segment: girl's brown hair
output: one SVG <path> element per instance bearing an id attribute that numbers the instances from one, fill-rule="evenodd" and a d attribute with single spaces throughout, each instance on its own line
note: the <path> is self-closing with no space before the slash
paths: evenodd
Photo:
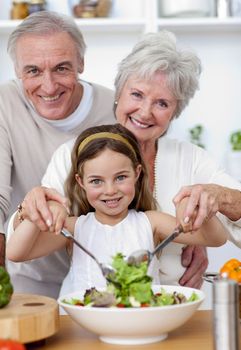
<path id="1" fill-rule="evenodd" d="M 85 191 L 80 187 L 76 180 L 76 173 L 81 177 L 83 176 L 83 165 L 88 160 L 93 159 L 103 152 L 103 150 L 108 149 L 122 154 L 128 157 L 131 161 L 134 169 L 141 163 L 142 169 L 135 186 L 135 196 L 128 209 L 135 209 L 139 211 L 143 211 L 156 209 L 156 202 L 149 189 L 149 183 L 147 169 L 141 155 L 141 152 L 136 138 L 132 133 L 120 124 L 114 124 L 112 125 L 104 125 L 88 128 L 79 135 L 74 145 L 71 155 L 72 166 L 65 183 L 65 193 L 70 202 L 70 214 L 77 216 L 82 215 L 95 210 L 89 203 L 86 197 Z M 104 132 L 112 133 L 122 136 L 127 142 L 122 141 L 114 138 L 98 137 L 91 140 L 83 147 L 79 147 L 83 140 L 92 135 Z"/>

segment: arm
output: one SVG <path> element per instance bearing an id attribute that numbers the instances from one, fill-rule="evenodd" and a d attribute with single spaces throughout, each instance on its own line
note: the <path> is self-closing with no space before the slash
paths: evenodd
<path id="1" fill-rule="evenodd" d="M 55 251 L 63 248 L 66 244 L 66 238 L 58 234 L 60 229 L 64 226 L 72 233 L 74 228 L 76 218 L 67 218 L 67 213 L 64 207 L 60 205 L 56 202 L 51 202 L 50 205 L 51 214 L 52 214 L 54 222 L 49 231 L 40 231 L 37 226 L 33 223 L 26 219 L 17 225 L 16 229 L 11 235 L 7 243 L 7 247 L 6 252 L 8 259 L 16 262 L 29 260 L 32 259 L 48 255 Z"/>
<path id="2" fill-rule="evenodd" d="M 191 217 L 194 211 L 194 210 L 198 208 L 198 213 L 195 221 L 193 226 L 193 230 L 196 230 L 201 227 L 202 223 L 209 218 L 213 216 L 218 212 L 219 212 L 227 217 L 231 220 L 236 221 L 241 218 L 241 191 L 218 185 L 212 184 L 205 184 L 201 185 L 200 184 L 196 185 L 188 186 L 182 188 L 173 200 L 176 206 L 183 198 L 189 198 L 184 213 L 184 217 Z"/>
<path id="3" fill-rule="evenodd" d="M 5 235 L 4 233 L 0 233 L 0 266 L 6 267 L 5 266 Z"/>
<path id="4" fill-rule="evenodd" d="M 47 203 L 48 200 L 52 200 L 57 201 L 62 204 L 68 209 L 68 202 L 64 195 L 64 183 L 70 170 L 71 166 L 71 151 L 74 143 L 74 139 L 68 142 L 61 145 L 54 153 L 48 166 L 45 174 L 42 180 L 42 186 L 35 187 L 26 195 L 22 204 L 28 214 L 27 218 L 28 218 L 38 226 L 40 230 L 47 230 L 49 226 L 51 226 L 53 219 Z"/>
<path id="5" fill-rule="evenodd" d="M 65 206 L 66 210 L 68 207 L 68 202 L 66 198 L 59 193 L 54 189 L 49 188 L 41 186 L 37 186 L 30 190 L 26 195 L 22 203 L 23 214 L 22 214 L 24 218 L 27 218 L 37 226 L 41 231 L 45 231 L 51 226 L 53 222 L 53 218 L 47 202 L 50 200 L 56 201 L 61 204 Z"/>
<path id="6" fill-rule="evenodd" d="M 187 245 L 200 245 L 213 247 L 222 245 L 226 242 L 227 238 L 227 233 L 224 227 L 221 223 L 217 217 L 214 217 L 204 223 L 195 233 L 192 232 L 190 223 L 185 225 L 185 222 L 181 222 L 185 233 L 180 234 L 176 239 L 175 242 Z M 151 222 L 154 234 L 159 240 L 163 239 L 172 232 L 177 225 L 176 218 L 168 214 L 158 212 L 154 211 L 148 211 L 147 214 Z M 184 211 L 186 204 L 186 200 L 183 200 L 178 207 L 178 212 L 180 216 Z M 194 214 L 193 220 L 195 220 L 195 216 Z"/>
<path id="7" fill-rule="evenodd" d="M 194 147 L 194 152 L 191 159 L 194 159 L 194 163 L 192 177 L 187 183 L 202 183 L 207 185 L 196 185 L 183 187 L 174 198 L 174 204 L 178 203 L 186 196 L 192 196 L 187 210 L 183 216 L 191 216 L 197 203 L 199 211 L 193 229 L 195 230 L 200 227 L 204 219 L 216 214 L 217 207 L 219 208 L 218 217 L 228 231 L 228 238 L 237 246 L 241 246 L 241 220 L 237 221 L 240 217 L 241 184 L 230 176 L 209 157 L 208 153 L 198 148 Z M 184 274 L 180 280 L 180 284 L 191 287 L 200 288 L 203 282 L 202 276 L 208 265 L 208 261 L 206 249 L 200 246 L 190 246 L 183 249 L 182 258 L 182 265 L 187 268 Z"/>
<path id="8" fill-rule="evenodd" d="M 9 214 L 11 193 L 11 182 L 12 166 L 12 162 L 11 145 L 10 145 L 8 132 L 6 124 L 6 116 L 5 118 L 6 111 L 3 110 L 4 106 L 3 99 L 0 95 L 0 151 L 1 149 L 0 156 L 0 162 L 1 166 L 0 177 L 0 266 L 5 266 L 5 234 L 4 225 L 7 219 Z"/>
<path id="9" fill-rule="evenodd" d="M 183 247 L 182 258 L 182 264 L 186 269 L 183 275 L 179 281 L 180 285 L 200 289 L 203 283 L 203 274 L 206 270 L 208 266 L 208 262 L 207 249 L 203 246 L 196 246 L 190 245 L 184 248 Z"/>

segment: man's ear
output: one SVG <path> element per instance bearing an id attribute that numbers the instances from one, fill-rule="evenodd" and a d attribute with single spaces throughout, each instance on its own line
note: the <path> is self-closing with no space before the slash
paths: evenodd
<path id="1" fill-rule="evenodd" d="M 81 74 L 83 73 L 84 69 L 84 58 L 82 58 L 79 63 L 78 68 L 78 73 Z"/>
<path id="2" fill-rule="evenodd" d="M 80 174 L 75 174 L 75 178 L 77 182 L 81 188 L 85 189 L 85 187 L 83 183 L 82 178 L 78 175 Z"/>
<path id="3" fill-rule="evenodd" d="M 19 79 L 21 79 L 21 75 L 19 70 L 17 66 L 15 64 L 14 68 L 16 77 Z"/>
<path id="4" fill-rule="evenodd" d="M 137 181 L 141 173 L 142 169 L 142 165 L 140 164 L 139 163 L 137 167 L 136 168 L 136 172 L 135 170 L 136 174 L 136 181 Z"/>

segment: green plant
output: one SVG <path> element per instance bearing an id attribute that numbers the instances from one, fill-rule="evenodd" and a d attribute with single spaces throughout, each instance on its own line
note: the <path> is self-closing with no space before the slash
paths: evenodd
<path id="1" fill-rule="evenodd" d="M 4 267 L 0 266 L 0 308 L 2 308 L 7 305 L 10 301 L 13 293 L 13 286 L 12 286 L 9 273 L 6 271 Z"/>
<path id="2" fill-rule="evenodd" d="M 205 148 L 204 144 L 202 142 L 201 138 L 203 131 L 203 126 L 199 124 L 193 127 L 194 128 L 189 129 L 190 141 L 194 144 L 200 147 Z"/>
<path id="3" fill-rule="evenodd" d="M 230 137 L 230 141 L 232 148 L 233 151 L 241 151 L 241 130 L 237 130 L 239 131 L 232 132 Z"/>

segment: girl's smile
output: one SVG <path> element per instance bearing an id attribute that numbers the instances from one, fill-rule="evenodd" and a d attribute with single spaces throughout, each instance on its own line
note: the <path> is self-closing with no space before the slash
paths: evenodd
<path id="1" fill-rule="evenodd" d="M 129 206 L 135 195 L 135 184 L 140 172 L 140 168 L 141 166 L 134 170 L 130 159 L 126 156 L 120 153 L 107 149 L 105 149 L 96 157 L 85 162 L 83 166 L 83 178 L 77 177 L 78 183 L 82 186 L 86 193 L 87 198 L 91 206 L 95 208 L 96 218 L 101 222 L 105 224 L 113 225 L 119 222 L 125 218 L 127 214 Z"/>

